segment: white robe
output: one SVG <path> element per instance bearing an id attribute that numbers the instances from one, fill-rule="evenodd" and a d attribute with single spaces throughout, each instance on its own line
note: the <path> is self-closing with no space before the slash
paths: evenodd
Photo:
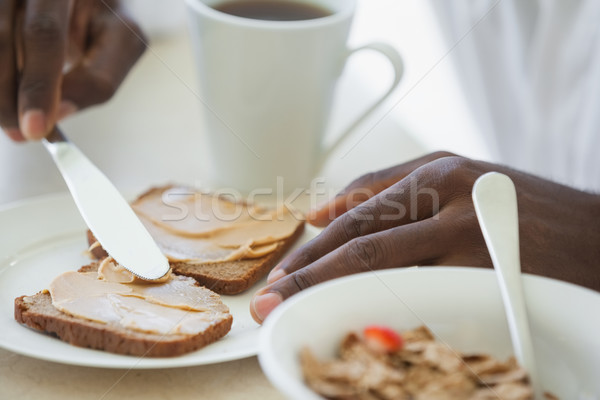
<path id="1" fill-rule="evenodd" d="M 583 189 L 600 191 L 600 0 L 431 0 L 449 46 L 456 46 L 451 53 L 456 65 L 463 89 L 481 131 L 495 157 L 508 165 Z"/>

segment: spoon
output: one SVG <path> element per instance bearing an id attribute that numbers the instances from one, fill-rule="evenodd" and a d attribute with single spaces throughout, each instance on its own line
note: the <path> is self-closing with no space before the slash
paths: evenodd
<path id="1" fill-rule="evenodd" d="M 483 175 L 475 182 L 472 193 L 476 214 L 495 269 L 505 310 L 512 342 L 516 358 L 519 363 L 528 373 L 531 386 L 534 392 L 534 399 L 539 400 L 544 398 L 538 377 L 526 307 L 521 276 L 518 223 L 517 200 L 515 187 L 512 181 L 508 176 L 495 172 L 491 172 Z"/>

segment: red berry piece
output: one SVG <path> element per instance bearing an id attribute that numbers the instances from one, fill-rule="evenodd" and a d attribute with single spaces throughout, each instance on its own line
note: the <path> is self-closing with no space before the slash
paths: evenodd
<path id="1" fill-rule="evenodd" d="M 363 334 L 366 344 L 373 350 L 384 353 L 392 353 L 401 350 L 403 346 L 403 341 L 401 335 L 389 327 L 377 325 L 371 325 L 364 328 Z"/>

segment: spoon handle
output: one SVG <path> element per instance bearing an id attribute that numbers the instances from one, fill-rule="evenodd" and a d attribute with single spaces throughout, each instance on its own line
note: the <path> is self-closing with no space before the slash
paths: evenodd
<path id="1" fill-rule="evenodd" d="M 517 200 L 515 186 L 508 176 L 495 172 L 491 172 L 480 177 L 475 183 L 473 189 L 473 198 L 476 214 L 497 275 L 515 355 L 520 365 L 528 371 L 530 382 L 534 391 L 535 399 L 542 399 L 543 395 L 538 378 L 522 283 L 520 260 Z"/>

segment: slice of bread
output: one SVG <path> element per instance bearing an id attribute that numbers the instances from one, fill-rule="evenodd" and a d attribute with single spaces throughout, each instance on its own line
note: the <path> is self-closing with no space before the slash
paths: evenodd
<path id="1" fill-rule="evenodd" d="M 278 242 L 274 251 L 260 258 L 246 259 L 216 263 L 194 264 L 183 262 L 171 262 L 171 266 L 174 273 L 194 278 L 200 285 L 205 286 L 219 294 L 228 295 L 238 294 L 247 290 L 270 271 L 276 264 L 282 256 L 295 242 L 302 235 L 305 223 L 301 222 L 292 235 Z M 90 253 L 97 259 L 102 259 L 108 255 L 101 246 L 91 248 Z M 160 187 L 151 189 L 138 197 L 139 199 L 157 191 L 164 191 L 169 187 Z M 91 246 L 97 241 L 89 230 L 87 236 L 89 245 Z"/>
<path id="2" fill-rule="evenodd" d="M 233 320 L 232 316 L 214 323 L 205 330 L 195 335 L 186 335 L 180 334 L 164 335 L 140 332 L 125 328 L 115 323 L 106 324 L 77 317 L 64 313 L 53 306 L 50 292 L 43 291 L 31 296 L 22 296 L 15 299 L 15 320 L 32 328 L 54 335 L 64 341 L 77 346 L 108 351 L 115 353 L 128 355 L 154 357 L 169 357 L 181 355 L 201 348 L 216 341 L 226 335 L 231 328 Z M 92 271 L 98 267 L 93 264 L 82 268 L 80 272 Z"/>

